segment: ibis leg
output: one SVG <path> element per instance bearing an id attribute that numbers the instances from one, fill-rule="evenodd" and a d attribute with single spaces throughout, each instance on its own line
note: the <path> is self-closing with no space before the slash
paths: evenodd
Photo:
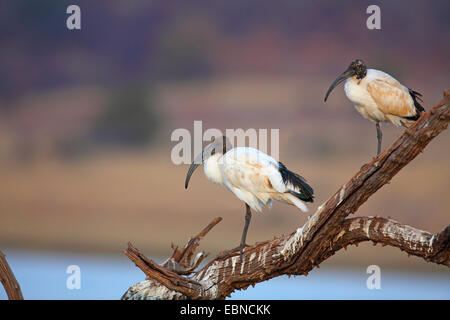
<path id="1" fill-rule="evenodd" d="M 243 249 L 246 245 L 246 238 L 248 229 L 251 219 L 251 213 L 250 208 L 247 203 L 246 206 L 246 211 L 244 228 L 242 234 L 240 246 L 240 257 L 242 261 L 242 257 Z"/>
<path id="2" fill-rule="evenodd" d="M 380 125 L 377 121 L 376 125 L 377 133 L 378 146 L 377 144 L 377 155 L 381 153 L 382 136 L 382 132 L 380 126 Z"/>

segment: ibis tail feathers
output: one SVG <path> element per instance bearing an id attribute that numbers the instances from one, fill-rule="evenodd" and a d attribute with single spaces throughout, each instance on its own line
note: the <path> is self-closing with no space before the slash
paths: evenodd
<path id="1" fill-rule="evenodd" d="M 417 113 L 413 116 L 408 116 L 403 118 L 414 121 L 416 121 L 420 116 L 422 112 L 425 112 L 425 110 L 421 104 L 419 103 L 424 101 L 422 99 L 422 94 L 420 94 L 420 93 L 410 89 L 408 89 L 411 96 L 413 100 L 416 112 Z"/>
<path id="2" fill-rule="evenodd" d="M 308 184 L 304 178 L 297 174 L 289 170 L 280 162 L 279 165 L 279 170 L 283 180 L 291 195 L 292 195 L 303 201 L 308 202 L 313 202 L 314 196 L 314 192 L 312 187 Z"/>
<path id="3" fill-rule="evenodd" d="M 290 203 L 294 205 L 298 208 L 304 212 L 308 212 L 309 211 L 307 207 L 297 196 L 292 193 L 288 193 L 287 192 L 286 197 Z"/>

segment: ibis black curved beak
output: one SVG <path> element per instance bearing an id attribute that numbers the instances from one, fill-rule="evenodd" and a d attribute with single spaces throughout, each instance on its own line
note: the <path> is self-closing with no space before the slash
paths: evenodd
<path id="1" fill-rule="evenodd" d="M 192 175 L 196 169 L 202 162 L 203 156 L 203 152 L 205 151 L 202 151 L 194 160 L 190 166 L 188 170 L 188 171 L 185 182 L 185 190 L 186 188 L 187 190 L 189 181 Z"/>
<path id="2" fill-rule="evenodd" d="M 192 163 L 189 168 L 186 178 L 185 183 L 185 189 L 189 188 L 188 187 L 188 184 L 190 179 L 192 175 L 195 170 L 200 164 Z"/>
<path id="3" fill-rule="evenodd" d="M 351 76 L 355 75 L 355 70 L 354 72 L 353 68 L 349 67 L 340 75 L 336 78 L 336 79 L 331 85 L 327 91 L 324 100 L 324 102 L 326 102 L 329 95 L 333 89 L 348 78 L 353 77 Z"/>

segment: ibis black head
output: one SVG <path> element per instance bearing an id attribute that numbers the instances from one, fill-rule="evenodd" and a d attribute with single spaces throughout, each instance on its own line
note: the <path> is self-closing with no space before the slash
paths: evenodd
<path id="1" fill-rule="evenodd" d="M 335 80 L 328 89 L 324 99 L 324 101 L 326 101 L 329 95 L 334 88 L 341 83 L 347 79 L 354 76 L 359 80 L 364 78 L 366 76 L 367 70 L 367 69 L 363 61 L 359 59 L 352 61 L 347 69 L 340 75 Z"/>
<path id="2" fill-rule="evenodd" d="M 185 189 L 187 189 L 190 179 L 196 168 L 210 157 L 216 154 L 225 154 L 229 150 L 230 150 L 232 146 L 230 140 L 225 136 L 221 136 L 223 137 L 213 138 L 211 143 L 204 148 L 200 154 L 196 156 L 194 160 L 190 166 L 185 180 Z"/>

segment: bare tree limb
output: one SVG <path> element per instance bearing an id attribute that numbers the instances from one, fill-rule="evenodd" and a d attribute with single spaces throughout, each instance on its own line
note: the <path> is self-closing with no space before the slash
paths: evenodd
<path id="1" fill-rule="evenodd" d="M 22 292 L 18 283 L 8 263 L 4 254 L 0 250 L 0 281 L 1 281 L 9 299 L 10 300 L 23 300 Z"/>
<path id="2" fill-rule="evenodd" d="M 147 276 L 147 278 L 156 280 L 167 288 L 173 290 L 177 291 L 187 296 L 193 297 L 193 299 L 197 298 L 202 285 L 188 278 L 181 277 L 176 273 L 155 263 L 140 253 L 138 249 L 134 248 L 131 243 L 128 243 L 128 248 L 125 253 Z"/>
<path id="3" fill-rule="evenodd" d="M 203 260 L 208 255 L 203 252 L 198 253 L 192 263 L 191 260 L 192 256 L 195 250 L 198 246 L 201 239 L 218 223 L 223 219 L 219 217 L 216 218 L 207 226 L 195 237 L 190 239 L 181 252 L 177 247 L 171 246 L 174 250 L 172 256 L 163 263 L 162 266 L 167 268 L 172 271 L 176 272 L 178 274 L 188 275 L 192 273 Z"/>
<path id="4" fill-rule="evenodd" d="M 198 246 L 201 239 L 216 225 L 223 219 L 221 217 L 217 217 L 210 222 L 197 236 L 190 238 L 182 250 L 178 250 L 178 247 L 171 246 L 174 250 L 173 255 L 160 266 L 147 258 L 129 242 L 128 247 L 124 252 L 147 276 L 147 280 L 152 283 L 151 279 L 155 279 L 160 283 L 164 284 L 167 289 L 157 290 L 154 293 L 151 289 L 146 291 L 146 298 L 152 297 L 162 299 L 174 298 L 174 296 L 181 298 L 183 293 L 186 297 L 196 293 L 191 289 L 195 286 L 200 287 L 199 283 L 180 276 L 181 275 L 191 274 L 207 254 L 203 252 L 198 253 L 192 263 L 191 259 L 195 250 Z M 141 292 L 149 288 L 144 288 L 136 291 Z M 158 285 L 149 287 L 157 289 Z M 130 288 L 133 293 L 136 288 Z M 126 297 L 126 292 L 122 298 Z M 173 289 L 172 293 L 169 289 Z"/>
<path id="5" fill-rule="evenodd" d="M 450 241 L 450 226 L 448 226 L 440 233 L 434 234 L 405 225 L 393 220 L 380 217 L 357 217 L 344 220 L 341 231 L 334 237 L 330 253 L 333 253 L 346 246 L 366 241 L 371 241 L 375 244 L 379 243 L 384 246 L 387 245 L 396 247 L 404 251 L 409 255 L 413 255 L 424 258 L 426 261 L 445 265 L 450 268 Z"/>
<path id="6" fill-rule="evenodd" d="M 428 261 L 449 266 L 449 227 L 435 235 L 383 218 L 364 217 L 345 220 L 348 215 L 355 213 L 362 204 L 374 193 L 386 184 L 424 149 L 433 138 L 446 129 L 450 120 L 450 90 L 446 90 L 442 100 L 409 128 L 387 149 L 365 166 L 345 184 L 325 203 L 321 205 L 304 226 L 299 228 L 290 235 L 280 237 L 245 248 L 243 260 L 240 260 L 238 251 L 222 253 L 190 277 L 184 277 L 173 272 L 169 274 L 168 269 L 148 262 L 138 255 L 137 259 L 142 259 L 150 270 L 145 272 L 150 278 L 133 286 L 124 294 L 123 299 L 148 298 L 177 299 L 223 299 L 237 289 L 244 289 L 251 285 L 282 275 L 304 275 L 340 249 L 350 244 L 356 244 L 362 241 L 373 241 L 400 248 L 410 254 L 421 257 Z M 133 259 L 138 266 L 144 262 Z"/>

